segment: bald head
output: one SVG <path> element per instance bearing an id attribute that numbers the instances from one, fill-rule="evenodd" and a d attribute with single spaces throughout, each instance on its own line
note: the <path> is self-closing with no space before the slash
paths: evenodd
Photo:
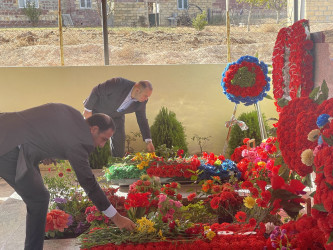
<path id="1" fill-rule="evenodd" d="M 143 80 L 136 83 L 135 84 L 132 91 L 131 96 L 133 98 L 141 102 L 147 101 L 150 96 L 151 96 L 153 88 L 151 83 L 147 80 Z"/>

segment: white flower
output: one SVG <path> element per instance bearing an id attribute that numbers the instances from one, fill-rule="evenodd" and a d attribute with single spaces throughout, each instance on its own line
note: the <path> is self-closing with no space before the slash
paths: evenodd
<path id="1" fill-rule="evenodd" d="M 312 166 L 314 162 L 314 155 L 312 150 L 311 149 L 307 149 L 303 151 L 301 155 L 301 159 L 302 163 L 308 166 Z"/>
<path id="2" fill-rule="evenodd" d="M 319 129 L 315 129 L 311 131 L 310 131 L 308 135 L 308 140 L 312 142 L 313 142 L 317 141 L 320 134 L 320 130 Z"/>
<path id="3" fill-rule="evenodd" d="M 265 224 L 266 232 L 268 234 L 269 234 L 274 230 L 275 226 L 272 222 L 269 222 Z"/>

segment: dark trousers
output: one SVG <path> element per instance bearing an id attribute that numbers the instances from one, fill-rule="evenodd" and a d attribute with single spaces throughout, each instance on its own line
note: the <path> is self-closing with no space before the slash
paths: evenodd
<path id="1" fill-rule="evenodd" d="M 26 228 L 25 250 L 42 250 L 43 246 L 45 231 L 46 217 L 48 209 L 50 195 L 48 191 L 45 187 L 41 176 L 37 166 L 27 172 L 19 181 L 15 182 L 16 170 L 17 162 L 19 153 L 19 149 L 17 147 L 4 155 L 0 156 L 0 176 L 21 196 L 27 207 Z"/>
<path id="2" fill-rule="evenodd" d="M 121 117 L 113 118 L 116 128 L 116 130 L 112 137 L 110 141 L 111 152 L 113 157 L 123 157 L 125 154 L 125 117 L 124 115 Z"/>

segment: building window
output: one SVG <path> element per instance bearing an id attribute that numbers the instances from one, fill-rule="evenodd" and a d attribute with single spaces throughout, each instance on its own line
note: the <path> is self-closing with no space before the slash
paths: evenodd
<path id="1" fill-rule="evenodd" d="M 178 2 L 178 9 L 187 9 L 188 7 L 188 0 L 177 0 Z"/>
<path id="2" fill-rule="evenodd" d="M 32 7 L 39 8 L 39 4 L 38 0 L 20 0 L 18 1 L 19 3 L 19 8 L 25 8 L 29 6 L 30 4 Z"/>
<path id="3" fill-rule="evenodd" d="M 80 0 L 80 8 L 83 9 L 91 9 L 91 0 Z"/>

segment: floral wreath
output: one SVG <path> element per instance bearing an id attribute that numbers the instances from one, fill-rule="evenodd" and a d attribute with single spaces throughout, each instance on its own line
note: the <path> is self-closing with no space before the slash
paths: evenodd
<path id="1" fill-rule="evenodd" d="M 313 78 L 313 57 L 310 50 L 313 48 L 313 43 L 310 39 L 309 21 L 304 19 L 295 23 L 291 26 L 283 28 L 278 33 L 273 52 L 272 60 L 273 64 L 272 79 L 273 77 L 273 91 L 276 102 L 275 104 L 279 112 L 283 106 L 279 101 L 282 99 L 289 101 L 294 98 L 309 95 L 314 85 Z"/>
<path id="2" fill-rule="evenodd" d="M 224 71 L 222 75 L 222 79 L 221 84 L 223 88 L 223 92 L 229 100 L 238 104 L 241 102 L 247 106 L 256 103 L 264 98 L 268 94 L 265 92 L 269 91 L 270 87 L 269 83 L 270 79 L 267 75 L 268 71 L 267 65 L 263 62 L 259 62 L 258 58 L 246 55 L 240 58 L 235 62 L 228 64 Z"/>

